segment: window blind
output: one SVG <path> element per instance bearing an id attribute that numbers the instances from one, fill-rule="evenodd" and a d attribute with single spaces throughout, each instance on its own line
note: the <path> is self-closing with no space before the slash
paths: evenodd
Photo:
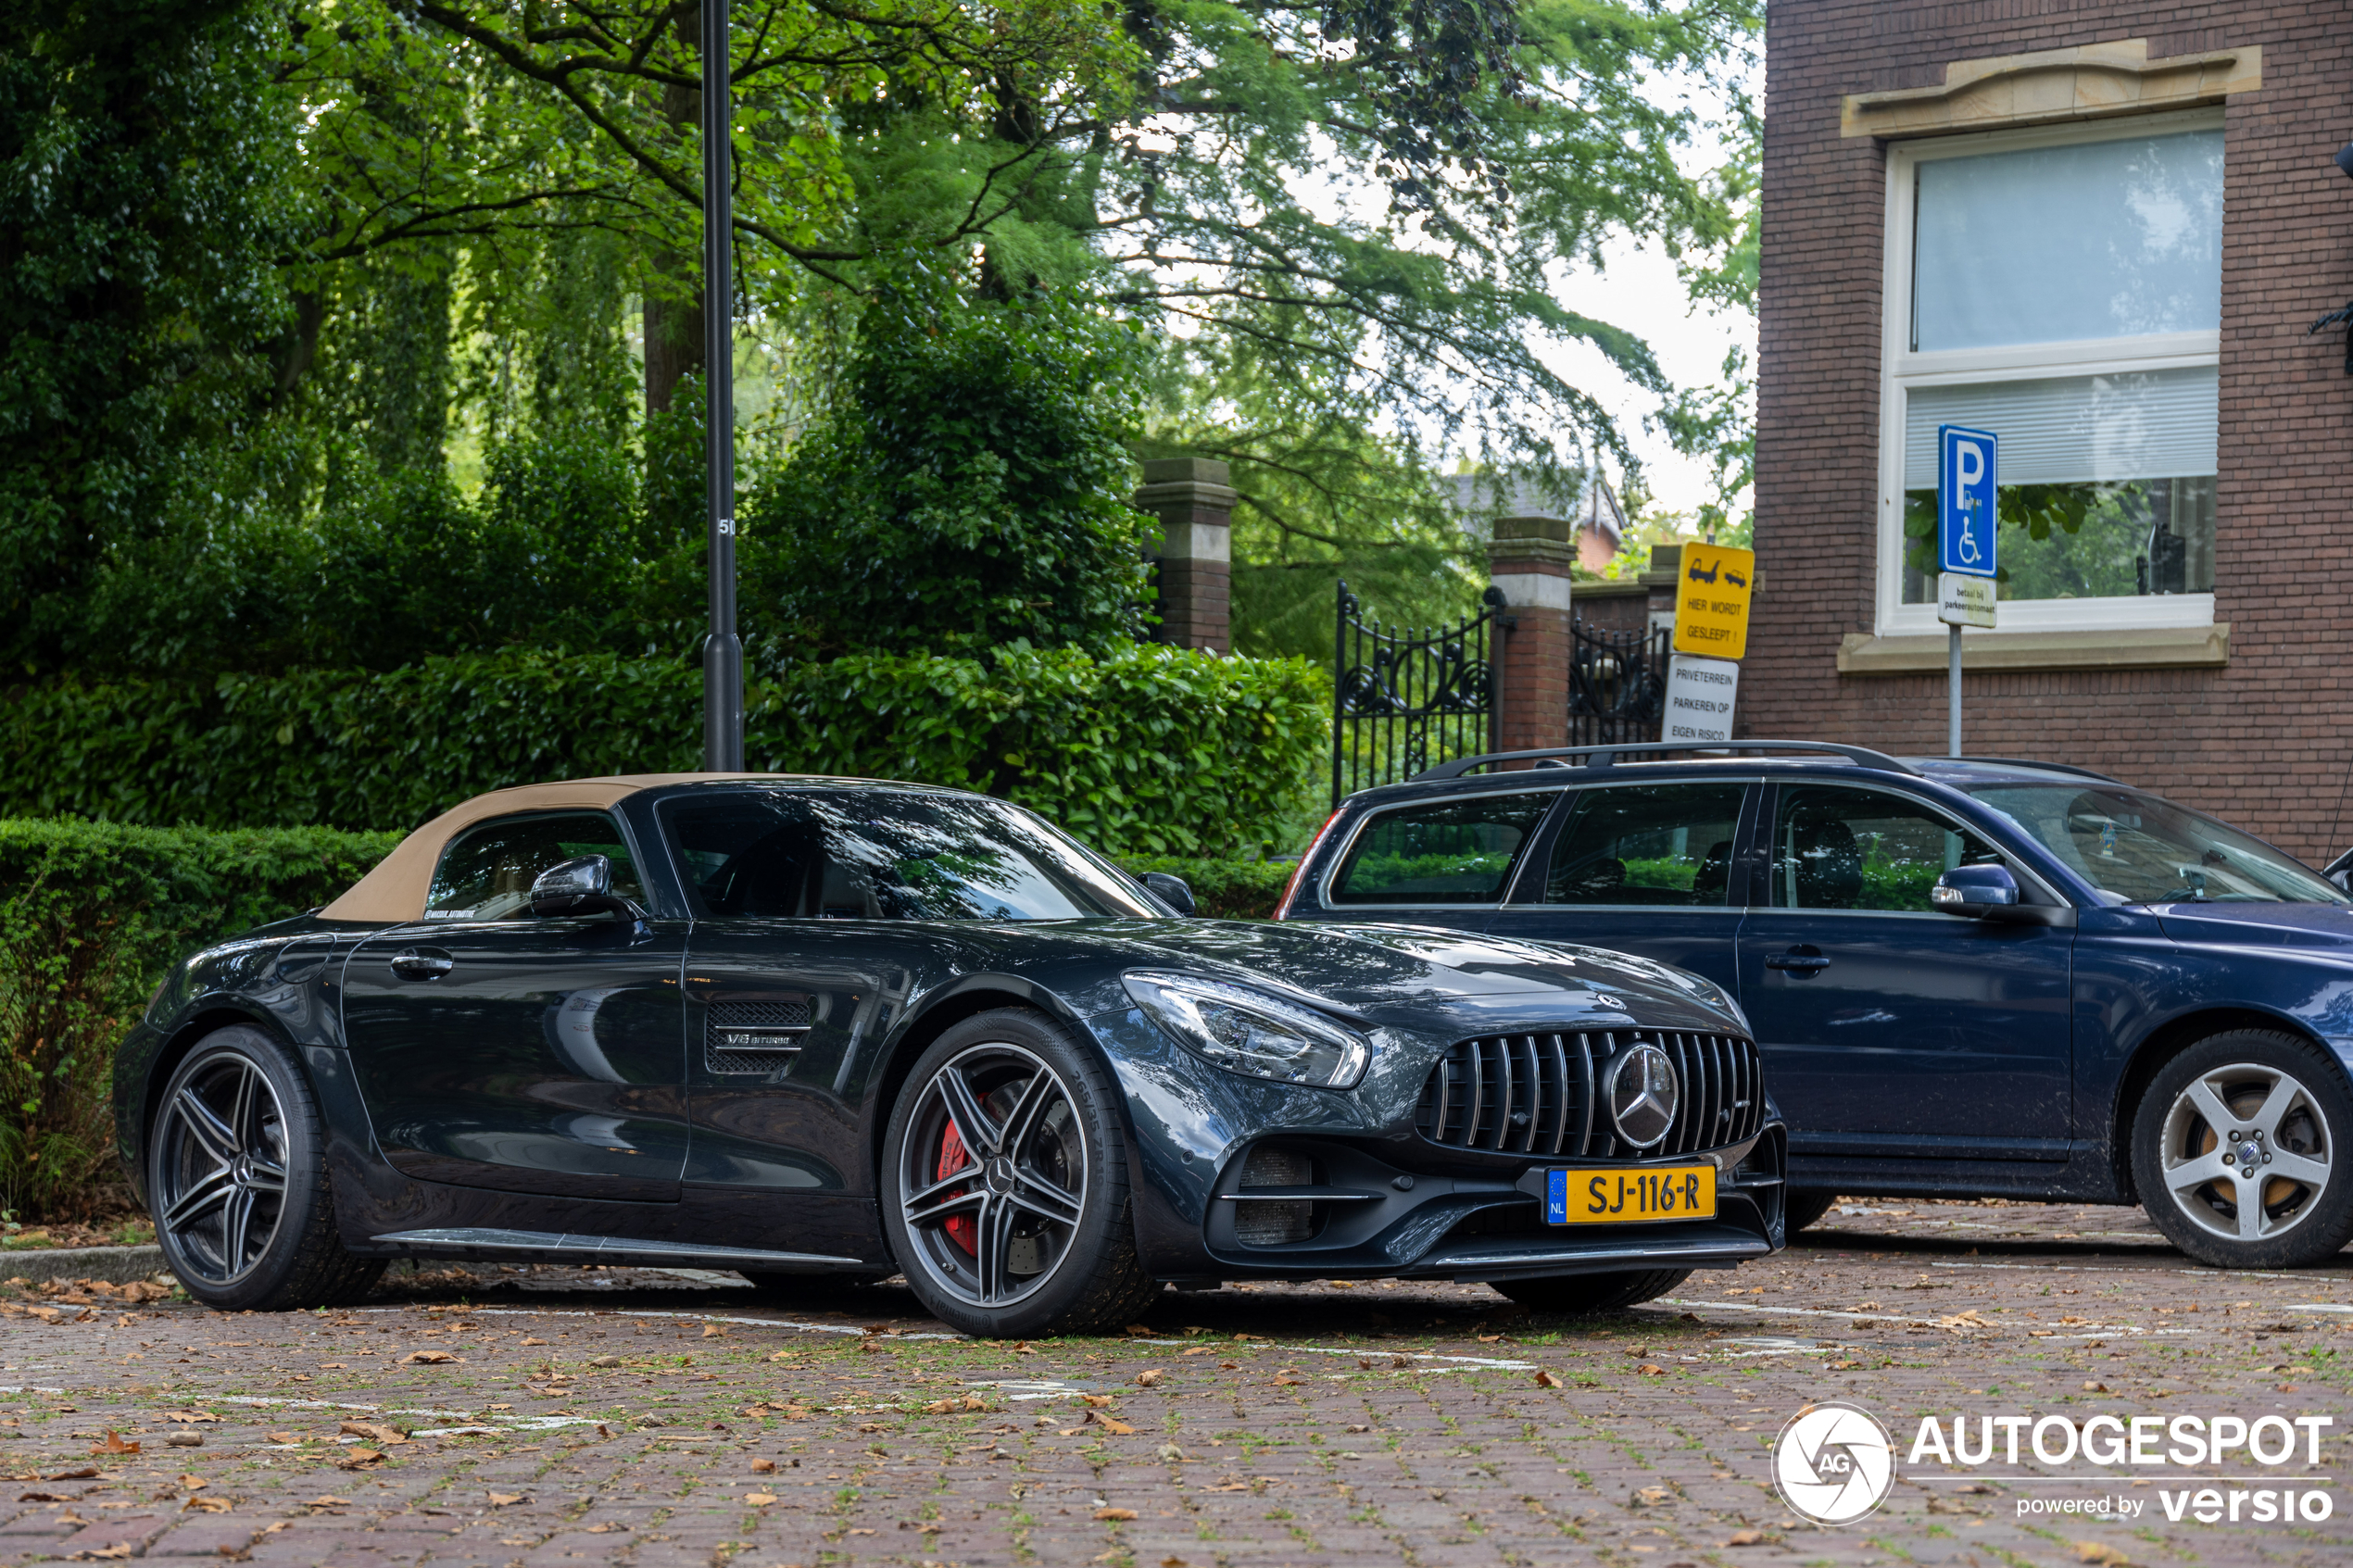
<path id="1" fill-rule="evenodd" d="M 2004 485 L 2213 475 L 2217 470 L 2218 371 L 2212 367 L 1910 389 L 1905 417 L 1904 487 L 1907 490 L 1933 489 L 1937 483 L 1937 426 L 1946 422 L 1992 431 L 1999 437 L 1999 480 Z"/>
<path id="2" fill-rule="evenodd" d="M 1913 347 L 1921 352 L 2218 329 L 2224 136 L 2214 130 L 2121 138 L 1952 158 L 1923 158 L 1918 165 Z"/>

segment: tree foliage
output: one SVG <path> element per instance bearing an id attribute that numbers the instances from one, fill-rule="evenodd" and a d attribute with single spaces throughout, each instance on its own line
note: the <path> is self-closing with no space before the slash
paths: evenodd
<path id="1" fill-rule="evenodd" d="M 294 234 L 294 137 L 288 104 L 270 82 L 267 19 L 239 0 L 25 0 L 0 12 L 0 655 L 16 661 L 65 623 L 109 544 L 153 535 L 159 502 L 197 445 L 247 430 L 271 389 L 265 352 L 288 322 L 285 296 L 274 265 Z"/>

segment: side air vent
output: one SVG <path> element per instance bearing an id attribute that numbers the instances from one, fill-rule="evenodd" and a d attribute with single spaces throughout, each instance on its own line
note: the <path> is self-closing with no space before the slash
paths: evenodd
<path id="1" fill-rule="evenodd" d="M 1763 1122 L 1762 1073 L 1755 1044 L 1739 1036 L 1626 1029 L 1609 1032 L 1542 1032 L 1482 1037 L 1458 1042 L 1431 1071 L 1418 1106 L 1416 1124 L 1423 1136 L 1441 1146 L 1483 1152 L 1596 1159 L 1680 1155 L 1740 1142 L 1755 1134 Z M 1597 1092 L 1612 1059 L 1640 1043 L 1658 1046 L 1675 1065 L 1679 1090 L 1675 1122 L 1663 1143 L 1636 1151 L 1619 1140 Z"/>
<path id="2" fill-rule="evenodd" d="M 811 1009 L 807 998 L 783 1000 L 725 1001 L 711 1004 L 705 1012 L 705 1071 L 714 1074 L 771 1073 L 788 1062 L 799 1052 L 811 1025 Z"/>

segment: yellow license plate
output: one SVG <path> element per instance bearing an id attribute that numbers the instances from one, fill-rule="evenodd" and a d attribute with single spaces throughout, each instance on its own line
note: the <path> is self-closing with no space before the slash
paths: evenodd
<path id="1" fill-rule="evenodd" d="M 1711 1163 L 1688 1166 L 1604 1170 L 1554 1169 L 1548 1173 L 1546 1217 L 1549 1223 L 1568 1225 L 1709 1218 L 1716 1214 L 1716 1169 Z"/>

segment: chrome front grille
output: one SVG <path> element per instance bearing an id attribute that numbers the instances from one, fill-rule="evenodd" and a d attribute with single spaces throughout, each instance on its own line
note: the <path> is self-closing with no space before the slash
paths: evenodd
<path id="1" fill-rule="evenodd" d="M 1430 1072 L 1416 1112 L 1417 1130 L 1435 1144 L 1475 1151 L 1579 1159 L 1657 1158 L 1723 1147 L 1754 1135 L 1764 1121 L 1761 1065 L 1755 1045 L 1743 1037 L 1629 1028 L 1617 1031 L 1537 1032 L 1484 1036 L 1456 1043 Z M 1598 1090 L 1611 1060 L 1639 1043 L 1658 1046 L 1675 1065 L 1680 1091 L 1674 1123 L 1661 1144 L 1636 1150 L 1618 1138 Z"/>

